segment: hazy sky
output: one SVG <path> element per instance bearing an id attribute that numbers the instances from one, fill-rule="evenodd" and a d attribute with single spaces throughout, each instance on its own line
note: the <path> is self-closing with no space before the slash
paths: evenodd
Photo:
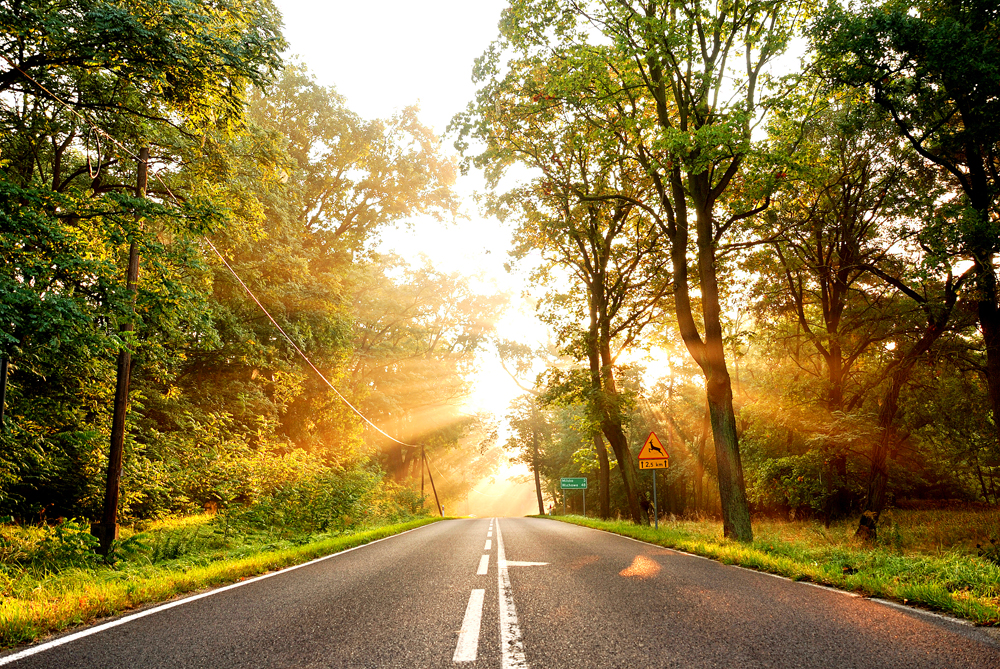
<path id="1" fill-rule="evenodd" d="M 384 0 L 376 4 L 339 0 L 320 4 L 312 0 L 275 0 L 284 18 L 284 34 L 290 45 L 287 55 L 298 55 L 322 85 L 333 85 L 347 100 L 349 108 L 367 118 L 387 117 L 399 109 L 418 102 L 422 121 L 442 134 L 453 115 L 463 110 L 475 94 L 471 76 L 474 59 L 482 54 L 497 33 L 496 26 L 506 0 Z M 524 277 L 509 275 L 503 268 L 510 242 L 509 231 L 494 220 L 480 218 L 470 195 L 481 185 L 477 174 L 461 179 L 456 189 L 465 196 L 467 219 L 447 226 L 429 219 L 416 219 L 411 229 L 386 232 L 381 247 L 413 260 L 421 253 L 428 255 L 439 269 L 471 275 L 480 272 L 501 289 L 520 295 Z M 502 415 L 509 400 L 521 392 L 493 358 L 483 357 L 477 388 L 472 400 L 476 406 Z M 487 514 L 501 513 L 487 503 L 491 499 L 516 497 L 522 502 L 506 512 L 518 515 L 531 511 L 532 496 L 498 476 L 495 484 L 480 483 L 478 501 L 460 512 Z M 508 337 L 543 336 L 544 329 L 523 304 L 521 313 L 511 313 L 501 327 Z M 453 140 L 445 142 L 450 151 Z"/>
<path id="2" fill-rule="evenodd" d="M 369 118 L 389 116 L 394 110 L 420 101 L 423 120 L 441 133 L 453 115 L 464 108 L 475 90 L 470 80 L 473 60 L 480 55 L 495 36 L 501 10 L 508 4 L 503 0 L 383 0 L 377 3 L 337 0 L 321 3 L 310 0 L 275 0 L 284 17 L 285 35 L 290 44 L 289 53 L 301 55 L 323 84 L 332 84 L 347 97 L 350 109 Z"/>
<path id="3" fill-rule="evenodd" d="M 321 84 L 336 86 L 352 110 L 368 118 L 386 117 L 406 106 L 419 102 L 422 121 L 442 133 L 453 115 L 465 108 L 475 92 L 470 78 L 474 59 L 482 54 L 497 33 L 496 26 L 505 0 L 385 0 L 377 4 L 337 0 L 323 4 L 308 0 L 275 0 L 284 17 L 285 35 L 290 44 L 288 55 L 299 55 Z M 421 252 L 430 255 L 441 269 L 471 274 L 481 270 L 510 290 L 517 286 L 503 270 L 510 234 L 496 222 L 480 218 L 470 195 L 480 186 L 477 174 L 460 180 L 457 190 L 465 196 L 467 220 L 447 227 L 421 219 L 413 230 L 385 234 L 383 246 L 410 258 Z M 448 139 L 445 146 L 450 151 L 453 140 Z"/>

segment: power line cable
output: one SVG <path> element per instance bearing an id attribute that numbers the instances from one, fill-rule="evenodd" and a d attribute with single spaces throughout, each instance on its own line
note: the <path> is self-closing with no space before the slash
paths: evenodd
<path id="1" fill-rule="evenodd" d="M 420 446 L 397 440 L 376 425 L 347 399 L 322 373 L 289 335 L 282 328 L 207 236 L 200 235 L 227 269 L 285 339 L 316 374 L 337 396 L 340 400 L 368 425 L 394 443 L 404 446 L 415 448 Z M 0 54 L 1 58 L 83 122 L 93 131 L 106 138 L 138 162 L 141 158 L 102 128 L 89 119 L 24 71 L 4 54 Z M 162 186 L 175 205 L 180 206 L 179 200 L 160 175 L 158 169 L 151 174 Z"/>

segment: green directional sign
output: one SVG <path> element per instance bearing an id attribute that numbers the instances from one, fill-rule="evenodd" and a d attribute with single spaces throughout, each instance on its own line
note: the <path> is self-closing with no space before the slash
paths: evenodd
<path id="1" fill-rule="evenodd" d="M 587 489 L 587 478 L 581 477 L 577 478 L 571 477 L 561 478 L 561 489 Z"/>

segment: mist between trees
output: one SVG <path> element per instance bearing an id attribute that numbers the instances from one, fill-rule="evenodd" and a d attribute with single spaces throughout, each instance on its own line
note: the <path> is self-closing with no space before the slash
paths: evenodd
<path id="1" fill-rule="evenodd" d="M 563 475 L 592 476 L 593 513 L 649 523 L 649 475 L 636 469 L 635 453 L 651 429 L 671 451 L 658 505 L 668 514 L 719 514 L 727 537 L 750 541 L 752 512 L 830 519 L 859 515 L 859 536 L 872 541 L 885 505 L 1000 502 L 1000 333 L 996 280 L 1000 57 L 995 8 L 987 2 L 890 2 L 850 8 L 793 0 L 706 2 L 513 0 L 474 73 L 480 93 L 450 128 L 467 167 L 483 168 L 490 186 L 484 208 L 516 228 L 511 261 L 530 266 L 541 317 L 555 332 L 551 350 L 536 352 L 525 342 L 499 341 L 500 353 L 515 375 L 546 367 L 511 414 L 508 450 L 535 471 L 540 513 Z M 318 85 L 301 62 L 280 63 L 279 16 L 268 2 L 146 2 L 141 9 L 95 0 L 59 5 L 29 0 L 0 7 L 0 350 L 7 372 L 0 457 L 0 512 L 22 522 L 98 517 L 107 462 L 116 353 L 127 347 L 133 359 L 120 513 L 127 522 L 212 508 L 273 525 L 275 507 L 318 531 L 360 523 L 359 498 L 392 520 L 422 512 L 420 450 L 370 432 L 306 365 L 204 244 L 209 239 L 312 361 L 362 413 L 401 442 L 426 447 L 448 508 L 504 460 L 495 425 L 458 410 L 506 298 L 472 291 L 466 279 L 372 251 L 382 229 L 422 214 L 452 219 L 461 205 L 452 188 L 460 163 L 410 108 L 372 122 L 352 113 L 334 89 Z M 809 45 L 801 67 L 782 73 L 773 66 L 796 37 Z M 152 176 L 144 199 L 135 193 L 136 154 L 149 145 Z M 132 242 L 142 257 L 136 294 L 125 289 L 125 267 Z M 645 350 L 668 372 L 656 380 L 640 368 Z M 528 174 L 509 190 L 504 175 Z"/>

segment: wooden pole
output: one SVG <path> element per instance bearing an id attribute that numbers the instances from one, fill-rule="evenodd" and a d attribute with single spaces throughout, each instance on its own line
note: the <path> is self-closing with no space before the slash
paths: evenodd
<path id="1" fill-rule="evenodd" d="M 440 504 L 433 479 L 432 473 L 429 467 L 429 459 L 428 461 L 424 452 L 423 459 L 427 466 L 427 471 L 432 489 L 434 493 L 435 498 L 435 502 L 438 510 L 441 517 L 443 517 L 443 510 Z"/>
<path id="2" fill-rule="evenodd" d="M 5 425 L 4 421 L 5 411 L 5 398 L 7 385 L 9 360 L 7 356 L 3 356 L 0 360 L 0 434 L 5 433 Z"/>
<path id="3" fill-rule="evenodd" d="M 120 351 L 117 364 L 117 377 L 103 513 L 102 522 L 92 527 L 92 531 L 99 539 L 99 554 L 107 555 L 113 541 L 117 539 L 118 531 L 117 517 L 120 494 L 120 483 L 123 460 L 124 442 L 131 368 L 131 353 L 126 344 Z M 133 315 L 136 298 L 139 260 L 136 236 L 134 233 L 130 242 L 128 266 L 126 280 L 126 290 L 131 293 L 131 307 Z M 143 198 L 146 194 L 149 147 L 143 147 L 140 152 L 135 196 Z M 121 328 L 122 333 L 134 331 L 134 324 L 131 318 Z"/>

